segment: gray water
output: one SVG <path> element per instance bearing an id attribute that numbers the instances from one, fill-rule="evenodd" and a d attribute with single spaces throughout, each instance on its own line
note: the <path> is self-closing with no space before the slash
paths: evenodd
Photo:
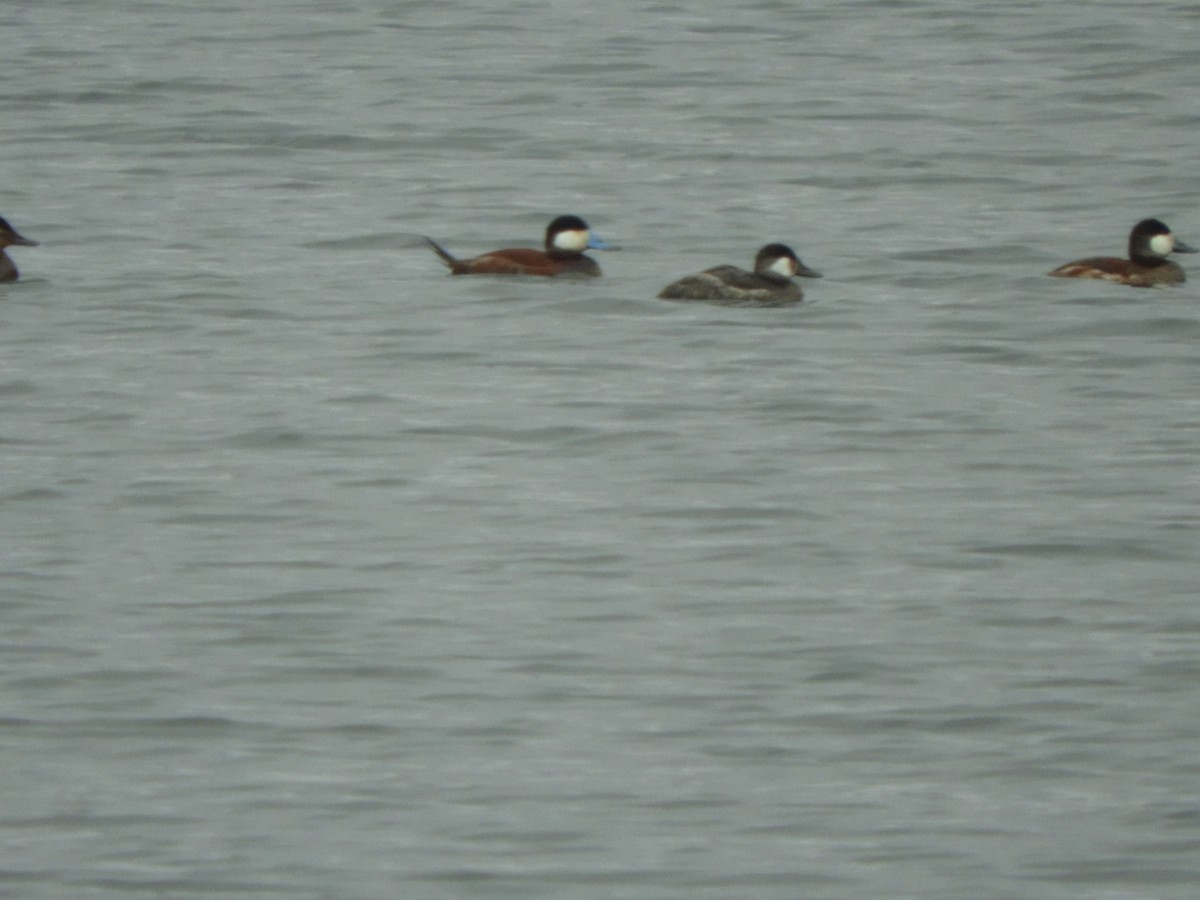
<path id="1" fill-rule="evenodd" d="M 93 4 L 4 3 L 0 213 L 41 247 L 12 249 L 24 280 L 0 288 L 0 896 L 27 898 L 1073 898 L 1195 898 L 1200 892 L 1199 556 L 1200 262 L 1180 256 L 1194 281 L 1161 292 L 1044 278 L 1049 267 L 1081 256 L 1120 252 L 1133 222 L 1154 214 L 1199 243 L 1200 5 L 1179 3 L 726 2 L 182 4 L 105 0 Z M 563 211 L 582 215 L 622 252 L 598 255 L 607 277 L 583 282 L 451 278 L 414 236 L 429 233 L 460 254 L 538 243 L 547 220 Z M 654 300 L 667 281 L 718 262 L 745 265 L 764 242 L 786 241 L 827 277 L 804 284 L 810 303 L 785 310 L 727 309 Z"/>

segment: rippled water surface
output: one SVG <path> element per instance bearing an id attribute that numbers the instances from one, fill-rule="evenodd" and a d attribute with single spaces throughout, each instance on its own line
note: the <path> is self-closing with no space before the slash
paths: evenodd
<path id="1" fill-rule="evenodd" d="M 176 4 L 104 0 L 93 4 L 4 4 L 0 213 L 41 247 L 11 249 L 24 278 L 0 289 L 0 896 L 28 898 L 939 898 L 943 900 L 1194 899 L 1200 889 L 1200 662 L 1200 322 L 1198 258 L 1179 257 L 1194 281 L 1160 292 L 1044 278 L 1046 269 L 1081 256 L 1120 252 L 1133 222 L 1154 214 L 1200 243 L 1196 141 L 1200 87 L 1200 6 L 1182 3 L 713 2 Z M 601 255 L 604 279 L 569 282 L 450 278 L 416 236 L 429 233 L 460 254 L 538 242 L 547 220 L 562 211 L 581 214 L 622 252 Z M 827 277 L 803 284 L 810 303 L 784 310 L 723 309 L 654 300 L 666 282 L 717 262 L 746 265 L 766 241 L 786 241 Z"/>

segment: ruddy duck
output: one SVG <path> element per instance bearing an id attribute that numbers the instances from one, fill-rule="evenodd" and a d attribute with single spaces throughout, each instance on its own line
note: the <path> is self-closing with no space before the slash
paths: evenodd
<path id="1" fill-rule="evenodd" d="M 1138 287 L 1149 287 L 1162 284 L 1178 284 L 1186 281 L 1185 273 L 1180 266 L 1166 258 L 1172 252 L 1192 253 L 1197 251 L 1176 238 L 1165 224 L 1156 219 L 1146 219 L 1136 224 L 1130 233 L 1128 249 L 1129 258 L 1103 257 L 1086 258 L 1065 264 L 1047 273 L 1051 276 L 1097 279 Z"/>
<path id="2" fill-rule="evenodd" d="M 452 275 L 475 274 L 526 275 L 551 277 L 561 275 L 601 276 L 601 270 L 597 263 L 582 252 L 587 249 L 614 249 L 593 234 L 585 221 L 576 216 L 564 215 L 553 220 L 545 231 L 544 250 L 529 248 L 510 248 L 489 252 L 470 259 L 458 259 L 429 237 L 423 238 L 448 267 Z"/>
<path id="3" fill-rule="evenodd" d="M 697 300 L 732 306 L 785 306 L 801 302 L 803 295 L 799 286 L 790 279 L 794 276 L 822 277 L 820 273 L 804 265 L 790 247 L 776 243 L 763 246 L 757 253 L 753 273 L 731 265 L 718 266 L 683 278 L 669 285 L 659 293 L 658 298 L 674 300 Z"/>
<path id="4" fill-rule="evenodd" d="M 17 232 L 4 218 L 0 217 L 0 282 L 9 282 L 16 281 L 19 276 L 18 268 L 3 250 L 9 246 L 37 246 L 38 242 L 27 239 Z"/>

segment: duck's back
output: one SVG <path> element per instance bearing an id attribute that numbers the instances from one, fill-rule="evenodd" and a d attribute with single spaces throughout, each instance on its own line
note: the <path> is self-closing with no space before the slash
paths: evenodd
<path id="1" fill-rule="evenodd" d="M 720 302 L 726 305 L 788 305 L 800 302 L 803 296 L 799 287 L 789 280 L 768 278 L 758 273 L 750 272 L 733 265 L 722 265 L 682 278 L 663 289 L 658 296 L 663 299 L 692 300 L 711 302 Z"/>
<path id="2" fill-rule="evenodd" d="M 1182 268 L 1172 261 L 1164 260 L 1153 265 L 1144 265 L 1129 259 L 1114 257 L 1091 257 L 1067 263 L 1049 272 L 1049 276 L 1102 280 L 1131 286 L 1146 287 L 1163 284 L 1177 284 L 1186 282 L 1186 276 Z"/>

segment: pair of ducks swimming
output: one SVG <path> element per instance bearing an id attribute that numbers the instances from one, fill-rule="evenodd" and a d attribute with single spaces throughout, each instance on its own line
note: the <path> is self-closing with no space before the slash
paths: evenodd
<path id="1" fill-rule="evenodd" d="M 703 301 L 723 304 L 776 306 L 799 303 L 804 295 L 792 278 L 796 276 L 822 277 L 802 263 L 791 247 L 776 242 L 759 249 L 752 273 L 731 265 L 718 266 L 683 278 L 667 286 L 658 295 L 662 299 Z M 515 248 L 494 251 L 469 259 L 458 259 L 429 237 L 424 239 L 454 274 L 509 274 L 544 276 L 571 275 L 600 276 L 600 266 L 583 252 L 588 249 L 614 249 L 594 235 L 585 221 L 576 216 L 560 216 L 550 223 L 545 233 L 545 249 Z M 1183 269 L 1167 258 L 1168 254 L 1198 252 L 1173 236 L 1169 228 L 1156 218 L 1138 222 L 1129 235 L 1129 258 L 1093 257 L 1070 262 L 1047 273 L 1052 276 L 1097 279 L 1138 287 L 1183 283 L 1186 279 Z"/>
<path id="2" fill-rule="evenodd" d="M 659 297 L 667 299 L 708 301 L 717 303 L 771 306 L 788 305 L 800 302 L 803 296 L 800 287 L 790 279 L 796 276 L 821 277 L 820 273 L 804 265 L 792 249 L 782 243 L 765 245 L 757 254 L 753 273 L 731 265 L 716 267 L 681 279 L 664 288 Z M 580 217 L 567 215 L 554 219 L 545 230 L 544 250 L 513 248 L 498 250 L 469 259 L 458 259 L 429 237 L 423 238 L 454 274 L 508 274 L 552 277 L 562 275 L 601 276 L 599 265 L 583 252 L 588 249 L 617 249 L 603 242 Z"/>
<path id="3" fill-rule="evenodd" d="M 820 273 L 804 265 L 790 247 L 775 242 L 759 249 L 752 273 L 731 265 L 714 267 L 671 283 L 658 294 L 659 298 L 733 304 L 777 306 L 799 303 L 803 295 L 793 276 L 821 277 Z M 495 251 L 469 259 L 458 259 L 430 238 L 424 239 L 454 274 L 494 274 L 552 276 L 568 274 L 598 276 L 602 273 L 597 263 L 583 252 L 588 249 L 614 249 L 597 237 L 583 219 L 570 215 L 557 217 L 546 229 L 544 250 L 513 248 Z M 1052 276 L 1097 279 L 1138 287 L 1183 283 L 1187 279 L 1181 267 L 1166 258 L 1172 253 L 1198 252 L 1175 237 L 1167 226 L 1155 218 L 1138 222 L 1129 235 L 1129 258 L 1095 257 L 1070 262 L 1047 273 Z M 37 242 L 25 238 L 0 216 L 0 282 L 16 281 L 20 273 L 4 249 L 10 246 L 37 246 Z"/>

